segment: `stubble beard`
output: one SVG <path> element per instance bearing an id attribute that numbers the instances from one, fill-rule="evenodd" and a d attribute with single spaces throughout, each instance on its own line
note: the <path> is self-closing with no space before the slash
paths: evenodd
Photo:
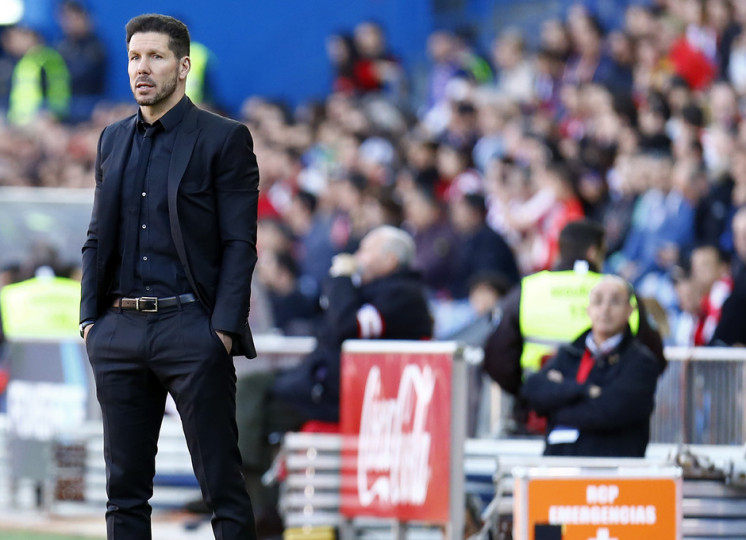
<path id="1" fill-rule="evenodd" d="M 165 82 L 163 87 L 157 91 L 155 95 L 151 97 L 143 97 L 138 99 L 134 89 L 133 88 L 133 93 L 136 103 L 141 106 L 154 106 L 168 99 L 176 90 L 178 78 L 178 74 L 174 74 L 173 78 Z"/>

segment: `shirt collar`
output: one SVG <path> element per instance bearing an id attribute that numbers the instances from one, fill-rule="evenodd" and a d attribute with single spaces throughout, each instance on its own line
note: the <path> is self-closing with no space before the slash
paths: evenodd
<path id="1" fill-rule="evenodd" d="M 593 338 L 593 333 L 591 330 L 586 337 L 586 347 L 594 357 L 597 357 L 608 354 L 620 344 L 624 336 L 624 332 L 621 332 L 607 339 L 599 345 L 597 345 Z"/>
<path id="2" fill-rule="evenodd" d="M 177 104 L 168 111 L 157 121 L 154 124 L 160 123 L 164 131 L 170 131 L 179 125 L 187 110 L 189 101 L 188 97 L 185 94 Z M 145 128 L 149 126 L 144 120 L 142 115 L 142 111 L 138 107 L 137 118 L 137 128 L 139 132 L 143 133 Z"/>

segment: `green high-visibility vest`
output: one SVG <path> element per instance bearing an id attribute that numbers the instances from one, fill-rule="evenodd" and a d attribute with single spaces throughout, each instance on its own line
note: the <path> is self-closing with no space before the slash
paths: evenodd
<path id="1" fill-rule="evenodd" d="M 45 107 L 62 118 L 67 114 L 70 100 L 70 78 L 68 69 L 62 56 L 53 49 L 42 45 L 37 45 L 29 50 L 18 62 L 13 70 L 11 88 L 9 99 L 8 120 L 15 124 L 25 124 L 32 120 L 39 110 Z M 46 96 L 45 96 L 42 78 L 42 71 L 46 76 Z"/>
<path id="2" fill-rule="evenodd" d="M 540 369 L 543 358 L 554 354 L 560 345 L 568 343 L 590 327 L 591 323 L 586 311 L 591 290 L 602 278 L 603 274 L 590 271 L 585 272 L 572 270 L 566 271 L 544 271 L 525 277 L 521 283 L 521 295 L 519 320 L 520 328 L 524 341 L 521 359 L 521 365 L 524 377 Z M 635 335 L 639 328 L 639 312 L 637 308 L 637 300 L 633 296 L 632 303 L 635 308 L 629 319 L 630 328 Z"/>
<path id="3" fill-rule="evenodd" d="M 205 96 L 205 87 L 207 67 L 211 54 L 208 48 L 200 43 L 192 42 L 190 45 L 190 54 L 191 66 L 186 83 L 186 95 L 195 103 L 203 103 Z"/>
<path id="4" fill-rule="evenodd" d="M 22 282 L 4 286 L 0 291 L 0 310 L 2 314 L 3 332 L 7 338 L 79 338 L 79 312 L 81 293 L 80 283 L 74 280 L 60 277 L 37 277 Z"/>

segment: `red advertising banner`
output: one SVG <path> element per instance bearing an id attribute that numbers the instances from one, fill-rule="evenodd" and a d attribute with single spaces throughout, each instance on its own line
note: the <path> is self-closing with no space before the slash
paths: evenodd
<path id="1" fill-rule="evenodd" d="M 341 427 L 343 435 L 342 466 L 341 512 L 350 517 L 362 515 L 395 518 L 401 521 L 418 520 L 444 524 L 449 521 L 450 486 L 451 386 L 453 352 L 386 352 L 352 351 L 343 349 L 341 381 Z"/>

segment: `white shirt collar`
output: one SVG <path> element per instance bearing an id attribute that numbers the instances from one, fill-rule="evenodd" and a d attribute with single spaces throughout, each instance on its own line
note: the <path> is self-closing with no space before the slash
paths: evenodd
<path id="1" fill-rule="evenodd" d="M 621 332 L 607 339 L 598 346 L 593 338 L 593 333 L 591 330 L 587 335 L 585 344 L 587 348 L 595 358 L 596 357 L 606 355 L 619 345 L 623 339 L 624 333 Z"/>

